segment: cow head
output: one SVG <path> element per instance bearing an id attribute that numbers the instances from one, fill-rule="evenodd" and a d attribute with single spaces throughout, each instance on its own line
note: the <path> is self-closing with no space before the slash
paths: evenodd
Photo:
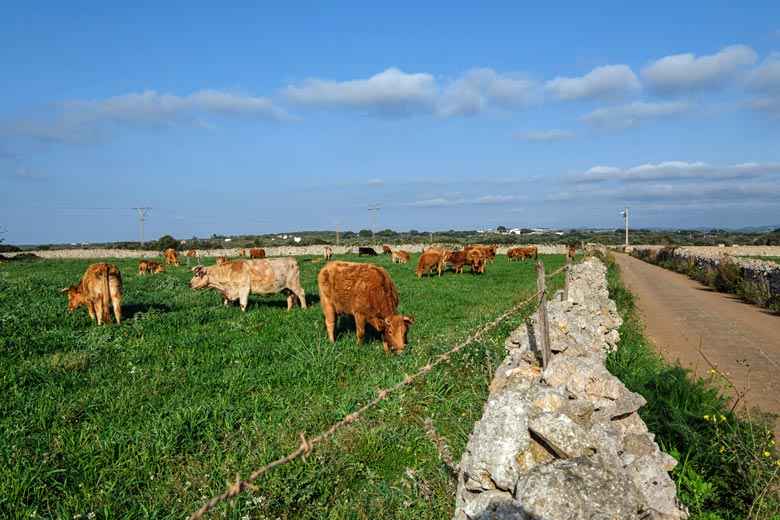
<path id="1" fill-rule="evenodd" d="M 406 344 L 406 335 L 408 326 L 414 323 L 414 319 L 412 315 L 407 316 L 396 314 L 384 319 L 383 344 L 385 353 L 388 353 L 388 347 L 397 353 L 403 352 Z"/>
<path id="2" fill-rule="evenodd" d="M 196 266 L 189 271 L 194 271 L 194 275 L 192 279 L 189 284 L 189 289 L 194 290 L 203 288 L 208 286 L 208 271 L 202 266 Z"/>
<path id="3" fill-rule="evenodd" d="M 82 305 L 86 304 L 86 300 L 83 293 L 78 285 L 71 285 L 64 288 L 59 292 L 68 292 L 68 310 L 71 311 L 78 309 Z"/>

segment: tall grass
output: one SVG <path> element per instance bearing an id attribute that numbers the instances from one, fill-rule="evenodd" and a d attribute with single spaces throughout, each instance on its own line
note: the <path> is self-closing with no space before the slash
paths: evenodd
<path id="1" fill-rule="evenodd" d="M 663 449 L 677 459 L 679 463 L 672 473 L 678 489 L 678 497 L 688 506 L 693 520 L 742 519 L 780 519 L 780 460 L 775 444 L 775 436 L 771 429 L 771 419 L 757 412 L 738 414 L 732 412 L 728 396 L 720 391 L 729 385 L 726 375 L 710 369 L 708 377 L 694 379 L 690 371 L 679 366 L 666 364 L 652 343 L 645 337 L 644 330 L 636 313 L 633 295 L 625 287 L 614 262 L 608 262 L 608 279 L 611 297 L 615 300 L 624 322 L 620 330 L 621 338 L 619 350 L 609 356 L 606 367 L 632 390 L 644 396 L 648 402 L 639 412 Z"/>
<path id="2" fill-rule="evenodd" d="M 112 259 L 124 275 L 123 323 L 99 327 L 90 321 L 85 309 L 68 313 L 62 288 L 79 281 L 90 260 L 28 260 L 0 264 L 0 344 L 2 459 L 0 466 L 0 518 L 183 518 L 226 489 L 224 484 L 298 448 L 301 432 L 313 437 L 375 397 L 379 388 L 387 388 L 457 344 L 535 291 L 534 263 L 516 263 L 499 257 L 483 276 L 444 274 L 440 277 L 416 278 L 413 263 L 391 265 L 389 255 L 372 260 L 387 269 L 399 289 L 401 313 L 415 315 L 405 355 L 384 356 L 378 335 L 370 334 L 357 346 L 353 323 L 342 317 L 334 345 L 326 339 L 315 277 L 322 265 L 301 257 L 302 281 L 311 308 L 286 310 L 285 296 L 253 297 L 245 314 L 236 306 L 223 307 L 216 291 L 189 291 L 186 268 L 169 268 L 161 275 L 137 276 L 137 261 Z M 454 510 L 452 455 L 459 460 L 474 422 L 480 418 L 495 364 L 503 358 L 503 339 L 526 318 L 531 309 L 506 321 L 438 370 L 394 395 L 314 451 L 306 461 L 298 460 L 276 469 L 257 480 L 258 490 L 244 493 L 232 507 L 223 503 L 206 516 L 215 518 L 448 518 Z M 564 256 L 543 256 L 548 272 L 564 264 Z"/>

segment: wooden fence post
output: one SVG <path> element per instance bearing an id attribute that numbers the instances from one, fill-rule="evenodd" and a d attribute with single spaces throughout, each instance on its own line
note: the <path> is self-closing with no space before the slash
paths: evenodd
<path id="1" fill-rule="evenodd" d="M 537 275 L 538 309 L 538 329 L 536 332 L 537 345 L 542 353 L 542 368 L 546 370 L 551 354 L 546 303 L 547 303 L 546 292 L 547 294 L 546 283 L 546 279 L 544 265 L 542 261 L 536 261 Z"/>
<path id="2" fill-rule="evenodd" d="M 570 279 L 571 275 L 572 262 L 572 258 L 567 254 L 566 265 L 564 288 L 563 300 L 566 301 L 568 300 L 569 288 Z"/>

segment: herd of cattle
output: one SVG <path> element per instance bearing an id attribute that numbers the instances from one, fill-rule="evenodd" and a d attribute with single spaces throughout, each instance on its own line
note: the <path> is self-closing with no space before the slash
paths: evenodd
<path id="1" fill-rule="evenodd" d="M 324 252 L 326 263 L 318 274 L 319 296 L 325 320 L 325 327 L 330 341 L 335 342 L 335 327 L 340 315 L 352 316 L 355 321 L 358 343 L 362 342 L 366 322 L 381 334 L 384 352 L 401 352 L 405 349 L 407 328 L 414 323 L 414 317 L 397 314 L 399 299 L 396 287 L 386 270 L 374 264 L 331 260 L 331 248 L 326 246 Z M 306 296 L 300 281 L 300 266 L 294 257 L 266 258 L 263 248 L 251 248 L 249 252 L 250 259 L 236 259 L 228 262 L 224 257 L 217 257 L 217 265 L 192 267 L 193 277 L 189 284 L 191 290 L 214 288 L 222 295 L 224 304 L 238 300 L 241 310 L 245 312 L 250 294 L 266 296 L 282 293 L 286 295 L 289 310 L 297 304 L 306 309 Z M 102 262 L 89 265 L 79 284 L 67 287 L 61 290 L 68 293 L 68 311 L 86 306 L 90 316 L 99 325 L 110 322 L 110 305 L 112 305 L 116 322 L 121 323 L 122 277 L 118 268 L 112 264 Z M 433 247 L 422 251 L 415 274 L 420 277 L 426 272 L 430 277 L 434 268 L 440 277 L 445 264 L 452 265 L 456 274 L 462 273 L 464 266 L 470 266 L 473 275 L 485 273 L 487 264 L 494 261 L 498 247 L 494 246 L 466 246 L 462 252 Z M 537 257 L 537 247 L 508 249 L 507 258 L 511 261 L 517 258 Z M 163 271 L 163 264 L 148 260 L 140 260 L 138 275 L 144 275 L 148 272 L 159 274 Z M 392 263 L 407 263 L 410 259 L 409 253 L 401 250 L 393 251 L 385 245 L 383 253 L 392 255 Z M 176 251 L 169 248 L 165 253 L 166 265 L 180 266 Z M 358 255 L 378 256 L 372 247 L 359 247 Z M 186 253 L 187 257 L 196 256 L 194 249 Z M 569 256 L 573 257 L 575 249 L 569 248 Z M 242 257 L 245 251 L 238 250 Z"/>

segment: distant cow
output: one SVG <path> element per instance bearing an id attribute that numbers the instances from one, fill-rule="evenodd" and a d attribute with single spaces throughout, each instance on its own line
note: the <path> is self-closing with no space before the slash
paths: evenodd
<path id="1" fill-rule="evenodd" d="M 464 247 L 464 251 L 469 251 L 473 249 L 479 249 L 485 253 L 487 262 L 493 263 L 498 247 L 497 245 L 485 246 L 473 245 L 469 245 Z"/>
<path id="2" fill-rule="evenodd" d="M 145 275 L 147 271 L 155 274 L 159 274 L 163 272 L 163 264 L 155 261 L 147 260 L 140 260 L 139 263 L 139 275 Z"/>
<path id="3" fill-rule="evenodd" d="M 576 247 L 574 246 L 569 246 L 568 249 L 567 254 L 568 258 L 572 259 L 573 260 L 576 254 Z"/>
<path id="4" fill-rule="evenodd" d="M 189 257 L 196 257 L 197 255 L 197 254 L 196 250 L 192 249 L 191 249 L 186 252 L 186 256 Z"/>
<path id="5" fill-rule="evenodd" d="M 392 252 L 391 248 L 389 246 L 385 245 L 383 247 L 383 254 L 391 254 Z"/>
<path id="6" fill-rule="evenodd" d="M 122 283 L 121 273 L 115 265 L 103 262 L 90 265 L 83 276 L 81 282 L 77 285 L 71 285 L 63 289 L 62 292 L 68 291 L 68 311 L 77 310 L 81 305 L 86 305 L 90 317 L 97 320 L 98 325 L 111 322 L 109 303 L 113 305 L 114 315 L 118 325 L 121 321 Z"/>
<path id="7" fill-rule="evenodd" d="M 508 260 L 513 260 L 514 258 L 518 258 L 524 261 L 525 258 L 532 256 L 536 259 L 538 258 L 538 251 L 536 246 L 532 246 L 530 247 L 520 247 L 509 249 L 507 253 Z"/>
<path id="8" fill-rule="evenodd" d="M 471 267 L 472 274 L 481 274 L 485 273 L 486 269 L 487 259 L 487 255 L 483 248 L 473 248 L 467 251 L 467 255 L 468 263 Z"/>
<path id="9" fill-rule="evenodd" d="M 427 250 L 422 253 L 418 262 L 418 268 L 416 272 L 418 278 L 421 278 L 424 272 L 430 276 L 433 268 L 435 267 L 439 276 L 441 276 L 441 272 L 443 267 L 443 252 L 439 249 L 432 248 Z"/>
<path id="10" fill-rule="evenodd" d="M 335 327 L 340 314 L 354 316 L 358 343 L 362 343 L 366 321 L 382 335 L 383 350 L 386 355 L 391 348 L 394 352 L 401 352 L 405 349 L 407 327 L 415 322 L 413 316 L 406 316 L 396 313 L 399 300 L 396 287 L 385 269 L 371 264 L 339 261 L 327 262 L 318 275 L 319 292 L 327 331 L 331 343 L 335 341 Z"/>
<path id="11" fill-rule="evenodd" d="M 166 265 L 170 265 L 172 264 L 176 266 L 180 266 L 180 263 L 177 257 L 177 254 L 174 248 L 168 248 L 165 253 L 166 261 Z"/>
<path id="12" fill-rule="evenodd" d="M 241 257 L 245 256 L 245 249 L 241 248 L 239 249 L 237 249 L 237 256 Z"/>
<path id="13" fill-rule="evenodd" d="M 332 255 L 332 250 L 331 246 L 327 245 L 325 247 L 324 245 L 324 250 L 323 255 L 325 260 L 328 261 L 331 259 Z"/>
<path id="14" fill-rule="evenodd" d="M 358 256 L 366 255 L 369 256 L 378 256 L 377 252 L 372 248 L 370 247 L 359 247 L 358 254 Z"/>
<path id="15" fill-rule="evenodd" d="M 249 294 L 256 294 L 264 296 L 270 296 L 281 292 L 287 296 L 288 310 L 294 306 L 296 296 L 302 308 L 306 308 L 305 292 L 300 283 L 300 266 L 295 258 L 286 257 L 255 260 L 237 259 L 213 266 L 197 266 L 192 269 L 195 273 L 189 284 L 191 291 L 208 287 L 216 288 L 223 295 L 223 302 L 238 300 L 242 311 L 246 310 Z"/>
<path id="16" fill-rule="evenodd" d="M 224 263 L 227 262 L 227 257 L 223 256 L 218 256 L 216 259 L 216 264 L 219 265 Z"/>
<path id="17" fill-rule="evenodd" d="M 448 251 L 444 254 L 443 261 L 444 263 L 448 263 L 453 265 L 456 274 L 462 273 L 463 266 L 469 264 L 468 251 Z"/>
<path id="18" fill-rule="evenodd" d="M 391 254 L 392 263 L 407 263 L 410 259 L 410 255 L 407 251 L 401 250 L 394 250 Z"/>
<path id="19" fill-rule="evenodd" d="M 265 252 L 263 248 L 251 248 L 249 252 L 249 254 L 250 258 L 255 259 L 262 259 L 266 258 Z"/>

